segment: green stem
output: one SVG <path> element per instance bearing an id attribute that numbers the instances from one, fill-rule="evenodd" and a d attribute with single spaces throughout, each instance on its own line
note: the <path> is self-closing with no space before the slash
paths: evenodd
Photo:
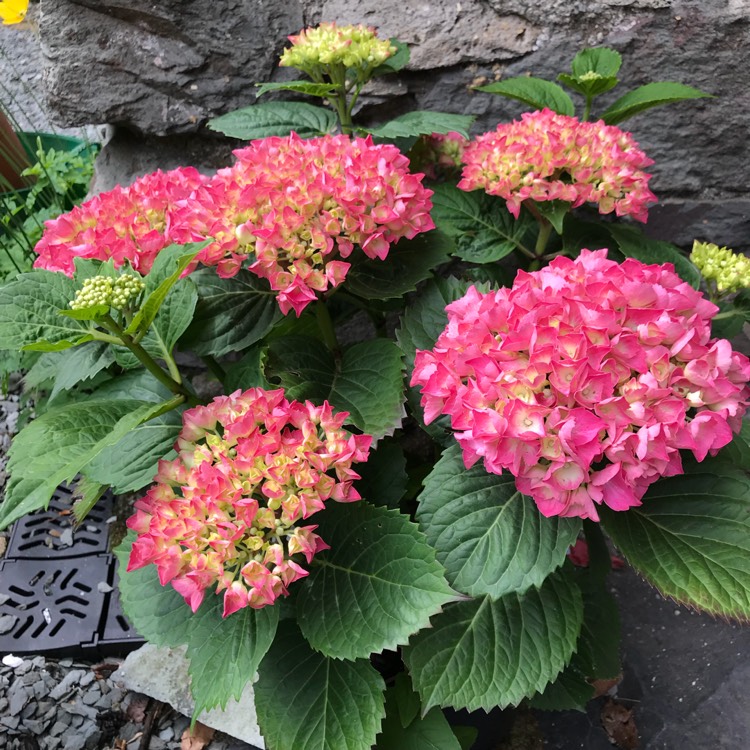
<path id="1" fill-rule="evenodd" d="M 129 335 L 125 333 L 119 325 L 110 315 L 105 315 L 101 321 L 102 325 L 118 338 L 117 343 L 120 343 L 130 350 L 133 354 L 153 376 L 174 394 L 183 396 L 188 403 L 194 407 L 200 403 L 196 396 L 188 391 L 181 383 L 174 379 L 162 369 L 146 350 Z"/>
<path id="2" fill-rule="evenodd" d="M 552 225 L 546 220 L 542 219 L 540 223 L 539 233 L 537 239 L 534 250 L 537 258 L 541 258 L 544 254 L 552 232 Z"/>
<path id="3" fill-rule="evenodd" d="M 584 112 L 582 118 L 584 122 L 588 120 L 591 112 L 592 103 L 593 101 L 593 97 L 587 95 L 586 102 Z"/>
<path id="4" fill-rule="evenodd" d="M 716 314 L 711 320 L 717 320 L 731 318 L 740 315 L 744 314 L 740 311 L 734 309 L 726 311 Z"/>
<path id="5" fill-rule="evenodd" d="M 326 345 L 332 352 L 336 353 L 339 351 L 339 347 L 331 317 L 324 300 L 319 300 L 316 304 L 316 315 L 319 328 L 323 336 L 323 339 Z"/>
<path id="6" fill-rule="evenodd" d="M 224 369 L 212 355 L 208 355 L 201 356 L 202 361 L 206 364 L 215 377 L 223 384 L 226 377 L 226 372 Z"/>

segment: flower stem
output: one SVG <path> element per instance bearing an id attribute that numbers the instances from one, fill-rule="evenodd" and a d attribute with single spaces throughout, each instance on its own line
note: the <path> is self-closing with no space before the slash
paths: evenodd
<path id="1" fill-rule="evenodd" d="M 552 225 L 545 219 L 541 218 L 539 225 L 540 225 L 539 232 L 535 246 L 534 251 L 537 257 L 541 258 L 544 254 L 552 232 Z"/>
<path id="2" fill-rule="evenodd" d="M 106 315 L 101 320 L 102 325 L 114 335 L 143 365 L 153 376 L 174 394 L 183 396 L 188 403 L 193 406 L 200 404 L 199 400 L 179 382 L 162 369 L 146 350 L 129 335 L 125 333 L 119 325 L 110 315 Z"/>
<path id="3" fill-rule="evenodd" d="M 323 336 L 323 339 L 327 347 L 334 353 L 339 352 L 339 345 L 337 340 L 333 323 L 328 309 L 324 300 L 319 300 L 316 304 L 316 315 L 319 328 Z"/>
<path id="4" fill-rule="evenodd" d="M 590 116 L 593 99 L 594 98 L 590 96 L 586 96 L 586 101 L 583 115 L 581 120 L 584 122 L 588 120 Z"/>
<path id="5" fill-rule="evenodd" d="M 201 358 L 203 362 L 207 365 L 209 369 L 218 380 L 223 384 L 227 372 L 224 369 L 212 355 L 203 355 Z"/>

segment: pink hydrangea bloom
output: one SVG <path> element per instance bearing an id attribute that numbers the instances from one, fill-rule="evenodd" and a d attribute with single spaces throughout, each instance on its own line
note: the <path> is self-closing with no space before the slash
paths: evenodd
<path id="1" fill-rule="evenodd" d="M 267 391 L 257 388 L 216 398 L 211 404 L 190 409 L 183 414 L 183 428 L 174 447 L 179 455 L 172 461 L 160 461 L 154 485 L 135 505 L 137 511 L 126 524 L 138 533 L 130 555 L 128 571 L 155 563 L 162 585 L 171 584 L 195 611 L 200 605 L 207 589 L 214 586 L 217 593 L 224 592 L 224 617 L 246 606 L 261 608 L 286 595 L 289 584 L 309 574 L 302 564 L 328 545 L 315 533 L 316 525 L 297 525 L 324 507 L 327 500 L 350 502 L 361 498 L 351 483 L 360 476 L 351 468 L 353 463 L 367 460 L 371 436 L 351 434 L 341 427 L 348 415 L 345 411 L 334 415 L 327 401 L 322 406 L 286 400 L 283 390 Z"/>
<path id="2" fill-rule="evenodd" d="M 45 231 L 35 250 L 38 255 L 33 267 L 73 275 L 75 257 L 106 261 L 112 258 L 119 269 L 126 261 L 143 275 L 148 273 L 158 253 L 172 242 L 168 235 L 168 213 L 175 203 L 187 197 L 207 179 L 191 167 L 164 172 L 158 171 L 140 178 L 128 187 L 118 187 L 98 195 L 67 213 L 45 223 Z"/>
<path id="3" fill-rule="evenodd" d="M 294 133 L 287 137 L 272 137 L 252 142 L 248 147 L 236 151 L 237 164 L 221 171 L 173 214 L 172 238 L 182 243 L 210 236 L 217 240 L 205 251 L 208 262 L 217 264 L 220 276 L 233 276 L 246 258 L 252 258 L 250 270 L 269 281 L 284 314 L 293 308 L 297 315 L 320 293 L 343 282 L 350 265 L 346 260 L 358 245 L 368 257 L 385 260 L 393 243 L 435 227 L 430 216 L 432 192 L 422 185 L 422 174 L 410 174 L 408 160 L 392 145 L 374 145 L 371 140 L 340 135 L 303 140 Z"/>
<path id="4" fill-rule="evenodd" d="M 483 294 L 471 287 L 463 298 L 447 306 L 448 323 L 432 351 L 417 351 L 412 385 L 420 385 L 427 423 L 442 413 L 449 415 L 468 468 L 482 458 L 487 471 L 500 474 L 505 468 L 515 476 L 518 490 L 533 497 L 543 515 L 579 516 L 598 520 L 597 505 L 603 503 L 618 511 L 638 505 L 648 486 L 658 478 L 682 473 L 679 449 L 691 450 L 699 462 L 731 441 L 750 400 L 750 360 L 732 349 L 727 340 L 710 340 L 710 320 L 719 309 L 676 275 L 671 264 L 647 265 L 629 258 L 621 265 L 607 259 L 607 250 L 584 251 L 576 261 L 558 256 L 548 267 L 533 273 L 519 272 L 512 288 Z"/>
<path id="5" fill-rule="evenodd" d="M 619 216 L 628 215 L 644 223 L 647 218 L 647 203 L 656 202 L 656 197 L 648 187 L 650 175 L 642 171 L 653 163 L 640 149 L 630 134 L 601 122 L 581 122 L 574 117 L 557 114 L 548 109 L 523 114 L 521 120 L 499 125 L 496 131 L 480 135 L 466 147 L 463 157 L 465 165 L 459 187 L 467 191 L 481 189 L 505 199 L 510 212 L 518 219 L 523 200 L 542 201 L 559 200 L 571 203 L 573 207 L 588 203 L 596 203 L 601 214 L 615 212 Z"/>

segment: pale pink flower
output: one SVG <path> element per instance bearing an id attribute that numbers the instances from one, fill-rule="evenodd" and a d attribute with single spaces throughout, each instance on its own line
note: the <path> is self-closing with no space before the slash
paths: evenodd
<path id="1" fill-rule="evenodd" d="M 543 515 L 581 516 L 598 520 L 597 506 L 602 503 L 620 511 L 639 504 L 648 486 L 658 479 L 683 472 L 679 449 L 689 449 L 699 461 L 730 442 L 750 401 L 750 361 L 724 341 L 710 339 L 710 323 L 718 308 L 677 276 L 671 264 L 647 265 L 630 258 L 620 265 L 607 259 L 607 250 L 585 251 L 575 260 L 559 257 L 541 271 L 518 274 L 513 287 L 484 294 L 471 287 L 464 297 L 447 306 L 448 324 L 431 351 L 417 351 L 412 384 L 421 386 L 426 423 L 448 413 L 467 467 L 482 459 L 487 472 L 511 471 L 520 491 L 533 497 Z"/>
<path id="2" fill-rule="evenodd" d="M 644 223 L 647 218 L 647 203 L 656 202 L 656 197 L 647 186 L 651 176 L 642 170 L 654 163 L 640 149 L 630 134 L 601 122 L 581 122 L 575 118 L 544 110 L 523 114 L 520 121 L 498 125 L 497 130 L 479 136 L 463 150 L 463 177 L 458 186 L 465 191 L 480 189 L 505 199 L 509 211 L 518 219 L 522 202 L 528 200 L 539 202 L 557 200 L 571 203 L 573 207 L 594 202 L 602 215 L 614 212 L 619 216 L 628 215 Z"/>
<path id="3" fill-rule="evenodd" d="M 200 606 L 206 590 L 215 586 L 216 593 L 224 592 L 224 617 L 246 606 L 257 608 L 272 604 L 278 596 L 287 596 L 289 584 L 309 574 L 300 562 L 310 563 L 314 555 L 329 546 L 315 533 L 316 525 L 297 525 L 325 507 L 326 501 L 351 502 L 361 498 L 351 483 L 359 477 L 351 464 L 367 460 L 371 436 L 351 434 L 341 427 L 348 414 L 343 412 L 334 415 L 327 401 L 322 406 L 286 400 L 282 390 L 266 391 L 256 388 L 216 398 L 212 403 L 185 411 L 182 429 L 175 446 L 178 457 L 170 461 L 160 461 L 156 481 L 145 497 L 135 503 L 136 512 L 126 524 L 138 533 L 130 555 L 128 571 L 155 563 L 162 585 L 172 584 L 194 611 Z"/>

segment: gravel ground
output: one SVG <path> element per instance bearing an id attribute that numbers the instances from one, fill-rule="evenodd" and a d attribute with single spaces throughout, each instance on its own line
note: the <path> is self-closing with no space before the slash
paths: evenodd
<path id="1" fill-rule="evenodd" d="M 68 659 L 47 659 L 43 656 L 25 657 L 4 656 L 0 665 L 0 750 L 93 750 L 105 748 L 115 750 L 145 750 L 143 739 L 147 737 L 149 750 L 180 750 L 182 734 L 188 729 L 189 719 L 176 713 L 164 705 L 138 694 L 123 691 L 110 676 L 122 660 L 111 659 L 95 664 Z M 206 750 L 246 750 L 249 746 L 217 732 L 206 746 Z"/>

